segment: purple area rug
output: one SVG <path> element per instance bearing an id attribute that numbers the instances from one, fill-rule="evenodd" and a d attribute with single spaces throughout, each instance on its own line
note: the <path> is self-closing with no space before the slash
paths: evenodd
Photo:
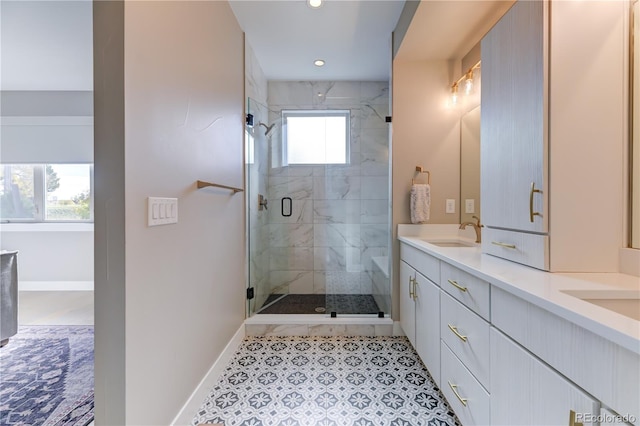
<path id="1" fill-rule="evenodd" d="M 94 389 L 94 334 L 92 326 L 20 326 L 18 332 L 0 352 L 0 425 L 85 426 L 93 421 Z"/>

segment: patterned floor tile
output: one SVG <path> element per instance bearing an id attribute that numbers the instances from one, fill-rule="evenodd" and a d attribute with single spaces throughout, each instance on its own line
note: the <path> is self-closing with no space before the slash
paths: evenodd
<path id="1" fill-rule="evenodd" d="M 246 338 L 193 419 L 193 425 L 209 423 L 221 423 L 227 426 L 432 426 L 459 425 L 458 421 L 407 339 L 402 337 L 288 337 L 255 336 Z"/>

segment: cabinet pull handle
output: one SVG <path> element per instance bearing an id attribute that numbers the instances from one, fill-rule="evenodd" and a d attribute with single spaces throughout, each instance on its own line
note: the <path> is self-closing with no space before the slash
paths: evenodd
<path id="1" fill-rule="evenodd" d="M 417 278 L 414 278 L 413 281 L 413 299 L 416 300 L 418 298 L 416 290 L 417 286 Z"/>
<path id="2" fill-rule="evenodd" d="M 409 294 L 410 298 L 414 299 L 414 288 L 413 288 L 415 280 L 413 277 L 409 277 Z"/>
<path id="3" fill-rule="evenodd" d="M 513 244 L 501 243 L 503 242 L 492 241 L 492 244 L 502 247 L 511 249 L 515 249 L 516 247 L 517 246 Z"/>
<path id="4" fill-rule="evenodd" d="M 461 291 L 463 292 L 467 292 L 467 287 L 464 287 L 458 284 L 457 281 L 449 279 L 448 278 L 448 282 L 452 285 L 457 288 Z"/>
<path id="5" fill-rule="evenodd" d="M 576 416 L 576 414 L 574 410 L 570 410 L 570 413 L 569 426 L 583 426 L 583 423 L 581 422 L 577 422 L 575 418 Z"/>
<path id="6" fill-rule="evenodd" d="M 534 193 L 542 193 L 542 190 L 538 189 L 535 189 L 535 182 L 532 182 L 529 196 L 530 218 L 530 222 L 533 223 L 534 221 L 534 216 L 538 216 L 542 215 L 538 212 L 534 212 L 533 209 L 533 201 Z"/>
<path id="7" fill-rule="evenodd" d="M 452 326 L 451 324 L 448 324 L 449 329 L 459 338 L 464 342 L 467 342 L 468 337 L 460 334 L 456 326 Z"/>
<path id="8" fill-rule="evenodd" d="M 451 384 L 451 382 L 447 381 L 450 387 L 454 393 L 455 395 L 463 405 L 464 406 L 466 407 L 467 405 L 467 400 L 466 398 L 462 398 L 457 391 L 457 385 Z"/>

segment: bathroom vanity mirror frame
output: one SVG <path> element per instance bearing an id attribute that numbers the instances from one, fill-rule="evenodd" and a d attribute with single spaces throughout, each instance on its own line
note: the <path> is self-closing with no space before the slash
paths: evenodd
<path id="1" fill-rule="evenodd" d="M 635 0 L 630 3 L 630 17 L 629 62 L 630 66 L 629 79 L 629 111 L 630 117 L 629 126 L 629 246 L 640 250 L 640 42 L 638 38 L 640 34 L 640 0 Z"/>

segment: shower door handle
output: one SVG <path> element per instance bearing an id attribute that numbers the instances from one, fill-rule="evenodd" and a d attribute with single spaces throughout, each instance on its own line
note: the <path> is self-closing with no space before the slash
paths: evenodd
<path id="1" fill-rule="evenodd" d="M 281 213 L 283 217 L 288 217 L 292 216 L 292 199 L 289 197 L 283 197 L 281 200 Z M 288 208 L 284 207 L 288 205 Z M 289 211 L 286 214 L 285 211 Z"/>
<path id="2" fill-rule="evenodd" d="M 261 194 L 259 194 L 258 197 L 258 210 L 261 211 L 264 209 L 268 209 L 268 200 Z"/>

